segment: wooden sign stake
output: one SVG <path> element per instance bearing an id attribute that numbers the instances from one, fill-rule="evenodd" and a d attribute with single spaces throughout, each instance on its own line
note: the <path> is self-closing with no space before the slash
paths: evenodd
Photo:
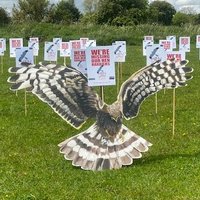
<path id="1" fill-rule="evenodd" d="M 174 88 L 173 91 L 173 116 L 172 127 L 173 125 L 172 130 L 172 134 L 174 138 L 175 134 L 175 113 L 176 109 L 175 111 L 176 105 L 176 99 L 175 98 L 176 94 L 176 90 Z"/>
<path id="2" fill-rule="evenodd" d="M 3 75 L 3 56 L 1 56 L 1 72 Z"/>

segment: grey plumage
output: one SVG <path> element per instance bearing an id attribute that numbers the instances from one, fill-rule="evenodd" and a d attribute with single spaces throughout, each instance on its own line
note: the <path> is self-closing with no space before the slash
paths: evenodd
<path id="1" fill-rule="evenodd" d="M 142 158 L 142 153 L 147 151 L 152 144 L 141 137 L 137 135 L 122 124 L 123 117 L 128 120 L 137 116 L 141 104 L 146 98 L 164 88 L 174 88 L 186 85 L 186 81 L 193 77 L 187 74 L 192 72 L 192 68 L 186 67 L 187 61 L 175 62 L 175 60 L 169 60 L 162 63 L 157 62 L 140 70 L 134 74 L 126 81 L 122 85 L 116 101 L 112 104 L 108 105 L 103 102 L 92 88 L 88 86 L 86 77 L 78 71 L 76 69 L 53 64 L 41 63 L 35 66 L 23 64 L 22 68 L 10 68 L 9 73 L 15 73 L 15 75 L 9 78 L 8 82 L 12 83 L 11 90 L 27 89 L 37 96 L 43 101 L 50 105 L 53 110 L 72 126 L 78 129 L 85 123 L 88 118 L 94 118 L 96 121 L 90 128 L 75 136 L 70 138 L 59 144 L 60 151 L 67 160 L 72 160 L 73 166 L 79 166 L 83 169 L 88 170 L 119 169 L 124 165 L 131 165 L 134 159 Z"/>

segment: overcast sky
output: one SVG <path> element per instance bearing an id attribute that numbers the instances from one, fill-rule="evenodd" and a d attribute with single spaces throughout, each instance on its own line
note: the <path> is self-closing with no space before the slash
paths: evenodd
<path id="1" fill-rule="evenodd" d="M 186 7 L 190 7 L 196 11 L 196 12 L 200 13 L 200 0 L 164 0 L 170 3 L 178 10 L 182 9 Z M 12 7 L 15 2 L 15 4 L 19 1 L 17 0 L 0 0 L 0 7 L 2 7 L 8 10 L 9 11 L 11 11 Z M 82 2 L 85 0 L 75 0 L 75 3 L 77 7 L 81 10 L 83 10 Z M 51 3 L 57 3 L 61 0 L 50 0 Z M 151 2 L 154 0 L 148 0 Z"/>

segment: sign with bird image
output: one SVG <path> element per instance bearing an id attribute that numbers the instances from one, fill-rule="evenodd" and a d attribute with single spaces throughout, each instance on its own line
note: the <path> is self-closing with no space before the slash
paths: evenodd
<path id="1" fill-rule="evenodd" d="M 53 42 L 45 42 L 44 53 L 44 60 L 47 61 L 57 61 L 57 45 Z"/>
<path id="2" fill-rule="evenodd" d="M 20 48 L 16 48 L 16 67 L 21 67 L 21 63 L 35 64 L 34 63 L 33 48 L 26 47 L 22 47 Z"/>
<path id="3" fill-rule="evenodd" d="M 148 45 L 146 51 L 147 66 L 148 65 L 149 65 L 157 61 L 158 61 L 162 62 L 166 60 L 166 53 L 164 49 L 163 45 L 158 44 L 154 44 L 152 45 Z"/>

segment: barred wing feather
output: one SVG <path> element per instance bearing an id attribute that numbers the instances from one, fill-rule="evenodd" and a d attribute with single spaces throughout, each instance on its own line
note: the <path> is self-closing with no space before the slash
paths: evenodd
<path id="1" fill-rule="evenodd" d="M 122 105 L 122 111 L 124 116 L 127 120 L 137 116 L 140 106 L 145 99 L 151 95 L 154 94 L 162 89 L 167 88 L 175 88 L 181 86 L 185 86 L 187 81 L 193 77 L 186 73 L 192 73 L 193 69 L 185 66 L 188 62 L 187 60 L 179 61 L 172 60 L 168 60 L 160 64 L 158 61 L 153 64 L 149 66 L 145 67 L 131 76 L 128 80 L 124 82 L 120 90 L 118 97 L 118 101 L 121 101 Z"/>
<path id="2" fill-rule="evenodd" d="M 67 67 L 62 66 L 54 64 L 41 63 L 38 65 L 30 65 L 19 68 L 14 67 L 9 69 L 9 72 L 16 74 L 9 78 L 8 82 L 12 83 L 11 90 L 15 90 L 26 89 L 34 94 L 53 108 L 53 110 L 72 126 L 76 128 L 80 128 L 83 123 L 90 117 L 95 117 L 97 112 L 99 108 L 99 98 L 95 91 L 91 90 L 93 89 L 87 85 L 87 80 L 85 76 L 73 68 Z"/>

